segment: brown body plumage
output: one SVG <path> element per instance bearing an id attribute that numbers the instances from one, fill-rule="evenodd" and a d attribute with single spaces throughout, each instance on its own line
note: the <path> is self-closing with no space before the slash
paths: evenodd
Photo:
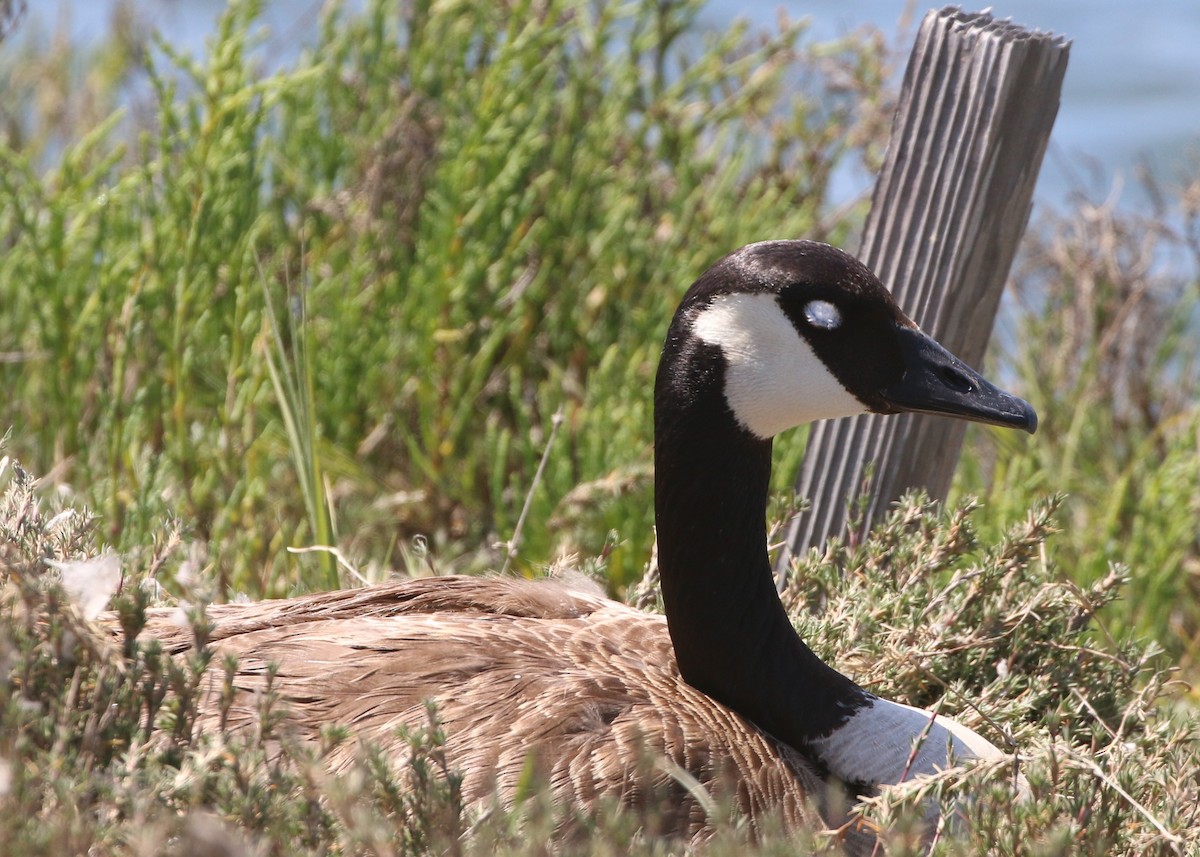
<path id="1" fill-rule="evenodd" d="M 787 826 L 814 828 L 823 822 L 809 800 L 825 791 L 810 761 L 686 683 L 679 673 L 664 618 L 556 582 L 455 576 L 400 581 L 282 600 L 212 606 L 208 610 L 216 665 L 227 652 L 240 659 L 228 724 L 235 729 L 256 722 L 268 662 L 277 666 L 272 686 L 289 712 L 287 728 L 300 739 L 315 739 L 322 725 L 342 724 L 401 759 L 407 748 L 396 727 L 427 723 L 425 700 L 433 700 L 445 732 L 448 763 L 463 774 L 463 795 L 470 802 L 511 801 L 532 750 L 539 775 L 549 784 L 557 804 L 588 810 L 607 798 L 650 813 L 667 831 L 691 838 L 704 837 L 712 821 L 671 765 L 696 778 L 719 804 L 731 805 L 752 821 L 770 815 Z M 173 611 L 153 611 L 147 631 L 177 654 L 192 646 L 191 632 L 181 627 Z M 209 725 L 216 720 L 221 668 L 213 667 L 203 706 Z M 334 767 L 348 764 L 357 748 L 348 742 L 329 758 Z"/>

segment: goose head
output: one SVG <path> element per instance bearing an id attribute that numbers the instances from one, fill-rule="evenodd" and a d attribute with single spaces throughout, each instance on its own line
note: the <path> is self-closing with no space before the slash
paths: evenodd
<path id="1" fill-rule="evenodd" d="M 789 428 L 817 420 L 865 413 L 892 414 L 907 412 L 931 413 L 1035 432 L 1037 416 L 1030 404 L 997 388 L 922 331 L 896 304 L 887 288 L 857 259 L 831 246 L 809 241 L 768 241 L 750 245 L 722 259 L 700 278 L 685 295 L 671 328 L 667 348 L 672 359 L 659 379 L 676 406 L 691 396 L 720 393 L 735 423 L 757 438 L 767 439 Z"/>
<path id="2" fill-rule="evenodd" d="M 815 420 L 863 414 L 930 413 L 1034 432 L 1038 418 L 1029 403 L 997 388 L 919 329 L 870 270 L 851 256 L 828 245 L 805 241 L 769 241 L 746 246 L 717 262 L 687 291 L 668 331 L 655 390 L 656 520 L 664 607 L 680 670 L 685 680 L 808 755 L 840 779 L 865 791 L 946 767 L 951 761 L 1001 754 L 991 743 L 955 721 L 876 697 L 818 659 L 795 632 L 775 592 L 766 543 L 765 517 L 772 437 L 786 429 Z M 915 740 L 924 736 L 919 752 L 910 760 Z"/>

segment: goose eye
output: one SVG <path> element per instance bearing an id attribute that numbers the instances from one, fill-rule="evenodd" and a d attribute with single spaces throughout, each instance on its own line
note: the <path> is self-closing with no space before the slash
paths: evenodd
<path id="1" fill-rule="evenodd" d="M 841 313 L 835 304 L 823 300 L 814 300 L 807 303 L 804 308 L 804 315 L 809 324 L 814 327 L 826 330 L 833 330 L 838 328 L 842 322 Z"/>

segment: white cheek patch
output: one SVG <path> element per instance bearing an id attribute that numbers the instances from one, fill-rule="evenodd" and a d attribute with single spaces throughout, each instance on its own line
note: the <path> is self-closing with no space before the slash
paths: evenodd
<path id="1" fill-rule="evenodd" d="M 866 407 L 843 387 L 797 331 L 778 304 L 776 296 L 766 293 L 735 293 L 718 296 L 694 318 L 692 332 L 703 341 L 720 348 L 727 362 L 725 394 L 729 406 L 740 423 L 760 438 L 769 438 L 786 429 L 816 420 L 866 413 Z"/>
<path id="2" fill-rule="evenodd" d="M 934 715 L 929 711 L 881 699 L 875 699 L 872 705 L 859 710 L 842 726 L 828 736 L 810 741 L 811 748 L 832 773 L 844 780 L 879 785 L 895 784 L 946 769 L 952 765 L 976 759 L 1002 757 L 1003 753 L 981 736 L 954 720 Z M 909 766 L 915 742 L 921 735 L 925 735 Z"/>

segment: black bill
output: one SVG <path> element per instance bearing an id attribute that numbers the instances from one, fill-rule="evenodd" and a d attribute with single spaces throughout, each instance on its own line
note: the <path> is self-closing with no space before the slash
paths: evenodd
<path id="1" fill-rule="evenodd" d="M 930 337 L 916 329 L 902 328 L 899 339 L 905 366 L 904 376 L 898 382 L 881 391 L 881 398 L 896 410 L 952 416 L 999 426 L 1019 428 L 1031 433 L 1036 431 L 1038 421 L 1037 414 L 1029 403 L 996 387 Z"/>

